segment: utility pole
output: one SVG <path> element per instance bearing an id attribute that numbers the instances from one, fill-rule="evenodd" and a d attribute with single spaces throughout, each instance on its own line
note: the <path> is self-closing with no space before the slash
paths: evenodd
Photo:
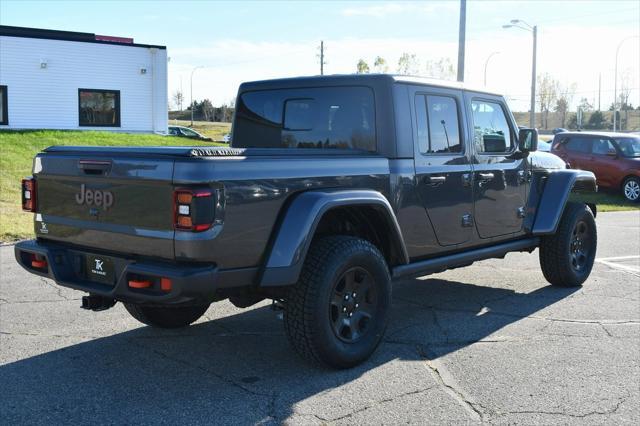
<path id="1" fill-rule="evenodd" d="M 465 51 L 465 43 L 466 21 L 466 0 L 460 0 L 459 35 L 458 57 L 457 66 L 457 81 L 462 82 L 464 81 Z"/>
<path id="2" fill-rule="evenodd" d="M 324 56 L 324 43 L 325 42 L 321 41 L 320 50 L 320 75 L 324 75 L 324 63 L 325 65 Z"/>
<path id="3" fill-rule="evenodd" d="M 530 127 L 535 129 L 535 104 L 536 82 L 536 72 L 537 50 L 537 25 L 535 25 L 532 30 L 533 32 L 533 47 L 532 70 L 531 97 L 530 114 Z"/>
<path id="4" fill-rule="evenodd" d="M 601 111 L 601 73 L 599 73 L 599 77 L 598 92 L 598 111 Z"/>
<path id="5" fill-rule="evenodd" d="M 195 71 L 199 68 L 202 68 L 202 66 L 197 66 L 192 69 L 190 77 L 190 98 L 191 118 L 191 122 L 190 126 L 193 127 L 194 114 L 193 95 L 193 75 Z"/>

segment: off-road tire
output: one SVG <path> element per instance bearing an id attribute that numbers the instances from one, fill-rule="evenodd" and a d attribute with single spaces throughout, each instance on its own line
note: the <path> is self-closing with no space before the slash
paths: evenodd
<path id="1" fill-rule="evenodd" d="M 391 301 L 391 281 L 387 264 L 383 256 L 375 246 L 366 240 L 347 236 L 329 236 L 314 242 L 309 250 L 298 283 L 291 288 L 285 301 L 284 324 L 287 337 L 296 352 L 310 362 L 333 368 L 350 368 L 366 360 L 374 352 L 381 340 L 387 325 Z M 347 297 L 353 294 L 346 287 L 347 280 L 351 282 L 352 288 L 367 288 L 350 300 L 353 316 L 348 321 L 353 331 L 342 336 L 335 330 L 341 323 L 336 318 L 336 298 L 341 299 L 340 287 Z M 358 318 L 363 318 L 364 310 L 374 312 L 366 322 L 350 322 Z M 341 307 L 339 316 L 345 316 L 344 312 Z M 345 278 L 353 272 L 352 279 Z M 360 300 L 360 307 L 355 303 Z M 364 324 L 364 331 L 359 327 Z"/>
<path id="2" fill-rule="evenodd" d="M 589 207 L 584 204 L 569 202 L 566 206 L 555 234 L 542 237 L 539 252 L 540 265 L 545 279 L 554 286 L 568 287 L 581 286 L 590 274 L 595 259 L 597 243 L 597 231 L 593 214 Z M 578 234 L 585 235 L 581 242 L 575 240 Z M 580 255 L 576 255 L 576 250 L 583 250 Z M 576 263 L 576 257 L 581 260 Z"/>
<path id="3" fill-rule="evenodd" d="M 628 201 L 636 203 L 640 202 L 640 193 L 638 192 L 640 189 L 640 178 L 632 176 L 625 179 L 622 186 L 622 194 L 624 198 Z"/>
<path id="4" fill-rule="evenodd" d="M 210 304 L 202 305 L 176 307 L 148 306 L 128 303 L 124 303 L 125 309 L 138 321 L 149 326 L 161 328 L 176 328 L 185 327 L 196 321 L 205 313 Z"/>

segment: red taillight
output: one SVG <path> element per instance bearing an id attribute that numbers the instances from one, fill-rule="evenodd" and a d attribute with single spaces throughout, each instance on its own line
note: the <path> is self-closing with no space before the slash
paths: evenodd
<path id="1" fill-rule="evenodd" d="M 152 286 L 152 282 L 149 280 L 144 280 L 139 279 L 135 280 L 129 280 L 128 283 L 129 287 L 139 289 L 149 288 Z"/>
<path id="2" fill-rule="evenodd" d="M 36 198 L 37 194 L 36 187 L 37 189 L 35 178 L 31 177 L 22 180 L 22 189 L 21 193 L 22 203 L 22 210 L 29 212 L 35 212 L 37 207 Z"/>
<path id="3" fill-rule="evenodd" d="M 47 269 L 48 265 L 46 259 L 40 255 L 32 254 L 31 257 L 31 265 L 33 268 L 40 269 Z"/>
<path id="4" fill-rule="evenodd" d="M 179 189 L 174 192 L 174 225 L 176 229 L 185 231 L 200 232 L 210 229 L 213 223 L 215 209 L 213 193 L 210 189 Z"/>
<path id="5" fill-rule="evenodd" d="M 161 290 L 165 292 L 170 292 L 172 289 L 172 283 L 171 279 L 167 278 L 161 278 L 160 282 L 161 284 Z"/>

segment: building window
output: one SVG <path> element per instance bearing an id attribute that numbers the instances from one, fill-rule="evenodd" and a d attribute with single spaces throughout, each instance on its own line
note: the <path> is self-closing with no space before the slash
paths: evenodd
<path id="1" fill-rule="evenodd" d="M 2 85 L 4 86 L 0 86 L 0 125 L 8 125 L 8 111 L 7 90 L 7 86 Z"/>
<path id="2" fill-rule="evenodd" d="M 91 89 L 79 89 L 79 126 L 102 127 L 120 127 L 120 91 Z"/>

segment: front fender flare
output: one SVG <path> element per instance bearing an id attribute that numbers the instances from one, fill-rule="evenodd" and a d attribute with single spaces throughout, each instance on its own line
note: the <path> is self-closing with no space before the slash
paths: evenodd
<path id="1" fill-rule="evenodd" d="M 381 193 L 371 190 L 313 190 L 299 194 L 289 205 L 278 229 L 265 265 L 260 282 L 260 287 L 283 286 L 296 284 L 317 226 L 324 214 L 332 208 L 344 206 L 370 206 L 381 210 L 384 214 L 392 234 L 392 242 L 400 248 L 402 260 L 406 264 L 409 259 L 403 240 L 400 228 L 389 202 Z"/>
<path id="2" fill-rule="evenodd" d="M 535 219 L 532 230 L 532 235 L 546 235 L 555 233 L 558 226 L 571 192 L 597 192 L 596 177 L 592 172 L 580 170 L 568 169 L 551 172 L 547 178 L 537 207 Z"/>

